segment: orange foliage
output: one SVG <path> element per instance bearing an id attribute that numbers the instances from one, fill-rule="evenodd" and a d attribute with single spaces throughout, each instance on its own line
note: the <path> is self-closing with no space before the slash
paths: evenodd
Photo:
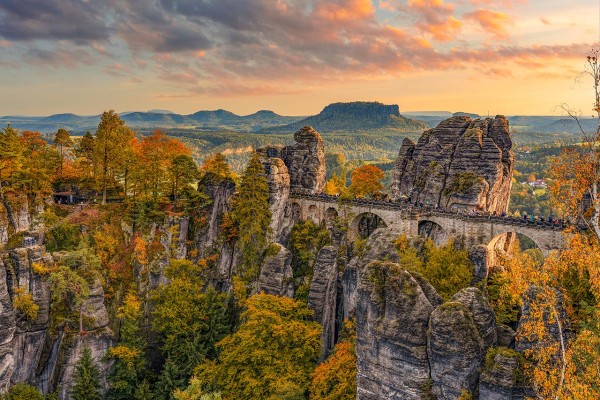
<path id="1" fill-rule="evenodd" d="M 352 195 L 359 197 L 371 196 L 376 197 L 381 195 L 381 191 L 384 189 L 382 182 L 384 175 L 383 171 L 378 167 L 371 165 L 364 165 L 353 170 L 351 174 L 351 183 L 349 189 Z"/>

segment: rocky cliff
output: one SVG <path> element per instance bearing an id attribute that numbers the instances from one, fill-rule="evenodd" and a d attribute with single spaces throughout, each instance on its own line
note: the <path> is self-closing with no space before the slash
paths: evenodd
<path id="1" fill-rule="evenodd" d="M 321 193 L 326 183 L 325 156 L 324 143 L 319 133 L 310 126 L 305 126 L 293 134 L 296 144 L 287 146 L 268 146 L 256 150 L 266 159 L 271 158 L 277 158 L 282 160 L 287 168 L 289 175 L 291 190 L 301 191 L 310 194 Z"/>
<path id="2" fill-rule="evenodd" d="M 404 139 L 395 164 L 391 186 L 391 195 L 394 200 L 405 200 L 415 204 L 424 204 L 451 210 L 473 210 L 502 212 L 507 210 L 514 164 L 514 158 L 508 120 L 503 115 L 493 118 L 471 120 L 468 116 L 458 116 L 442 121 L 438 126 L 423 133 L 416 144 L 409 138 Z"/>
<path id="3" fill-rule="evenodd" d="M 0 254 L 0 392 L 17 383 L 24 382 L 36 386 L 46 394 L 58 390 L 59 398 L 64 399 L 73 383 L 74 366 L 79 359 L 84 347 L 88 347 L 102 373 L 102 383 L 106 389 L 105 376 L 111 364 L 104 359 L 105 352 L 114 343 L 112 331 L 108 327 L 108 314 L 104 304 L 104 293 L 101 285 L 97 283 L 90 288 L 90 296 L 82 305 L 85 335 L 75 332 L 51 329 L 50 302 L 50 285 L 36 270 L 37 265 L 51 266 L 54 262 L 53 257 L 45 251 L 44 246 L 34 246 L 26 248 L 16 248 Z M 19 296 L 29 296 L 38 309 L 34 319 L 27 318 L 14 304 L 14 299 Z"/>

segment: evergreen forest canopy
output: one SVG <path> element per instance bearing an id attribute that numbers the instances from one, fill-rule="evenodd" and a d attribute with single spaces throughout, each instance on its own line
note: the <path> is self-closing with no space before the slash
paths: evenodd
<path id="1" fill-rule="evenodd" d="M 336 220 L 332 229 L 306 220 L 295 225 L 289 235 L 294 298 L 256 292 L 263 262 L 283 251 L 272 242 L 270 229 L 269 184 L 258 155 L 249 151 L 263 144 L 289 143 L 291 136 L 229 133 L 199 133 L 180 130 L 136 133 L 113 110 L 103 113 L 96 131 L 76 138 L 60 128 L 49 145 L 39 133 L 6 127 L 0 131 L 0 198 L 7 223 L 6 251 L 21 247 L 26 239 L 19 218 L 24 203 L 39 211 L 34 221 L 55 261 L 31 267 L 51 288 L 49 331 L 79 338 L 91 331 L 86 306 L 99 286 L 103 287 L 108 324 L 116 339 L 102 360 L 94 359 L 87 347 L 78 358 L 68 399 L 356 399 L 356 320 L 343 321 L 334 348 L 323 356 L 321 341 L 322 328 L 307 305 L 320 249 L 336 242 L 340 249 L 340 268 L 345 267 L 342 258 L 365 257 L 371 250 L 367 240 L 339 241 L 349 221 Z M 498 354 L 519 358 L 518 384 L 532 388 L 543 398 L 591 399 L 600 397 L 598 361 L 600 357 L 600 281 L 598 237 L 591 233 L 572 236 L 565 250 L 545 260 L 533 251 L 522 251 L 516 240 L 487 279 L 477 284 L 493 306 L 497 322 L 516 329 L 534 345 L 515 356 L 511 349 L 496 348 L 485 357 L 488 368 Z M 381 162 L 382 154 L 393 159 L 400 140 L 395 133 L 387 135 L 330 134 L 326 136 L 328 179 L 325 191 L 342 199 L 354 197 L 384 198 L 389 163 Z M 534 146 L 523 139 L 519 149 L 511 212 L 543 213 L 577 213 L 560 201 L 560 185 L 579 185 L 580 193 L 594 180 L 576 179 L 560 168 L 568 162 L 559 146 Z M 444 301 L 471 285 L 474 267 L 465 249 L 452 242 L 438 247 L 433 241 L 399 236 L 393 244 L 399 266 L 429 282 Z M 368 266 L 373 287 L 381 294 L 403 273 L 394 265 L 374 263 Z M 32 323 L 41 311 L 29 292 L 15 290 L 11 300 L 19 320 Z M 8 399 L 44 399 L 37 388 L 19 382 L 6 393 Z M 216 225 L 209 220 L 221 194 L 231 191 L 231 202 Z M 562 321 L 563 304 L 569 323 L 556 342 L 538 343 L 536 338 L 556 335 L 553 320 Z M 230 276 L 224 277 L 219 264 L 225 252 L 235 249 L 237 260 Z M 536 310 L 526 322 L 520 320 L 523 304 L 534 288 L 537 292 L 528 306 Z M 537 194 L 528 183 L 544 177 L 551 187 Z M 179 241 L 180 221 L 186 220 L 186 239 Z M 112 364 L 104 377 L 99 364 Z M 566 151 L 586 151 L 577 145 Z M 60 393 L 49 393 L 44 398 L 55 398 Z"/>

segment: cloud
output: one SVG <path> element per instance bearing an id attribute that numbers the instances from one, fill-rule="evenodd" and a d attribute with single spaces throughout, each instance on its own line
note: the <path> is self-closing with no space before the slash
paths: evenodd
<path id="1" fill-rule="evenodd" d="M 103 17 L 108 13 L 105 8 L 104 0 L 82 1 L 38 0 L 1 0 L 0 5 L 0 36 L 9 40 L 19 41 L 41 39 L 67 40 L 79 44 L 88 43 L 95 40 L 108 40 L 111 31 Z"/>
<path id="2" fill-rule="evenodd" d="M 462 23 L 453 16 L 454 12 L 454 5 L 444 3 L 444 0 L 408 0 L 407 7 L 408 12 L 414 16 L 417 20 L 415 27 L 424 33 L 431 35 L 435 40 L 442 41 L 449 41 L 455 39 L 461 28 Z"/>
<path id="3" fill-rule="evenodd" d="M 167 82 L 170 91 L 177 93 L 188 91 L 219 96 L 278 94 L 293 93 L 326 85 L 360 79 L 378 79 L 383 76 L 401 77 L 419 71 L 469 69 L 506 78 L 512 64 L 522 65 L 531 64 L 542 70 L 551 58 L 568 59 L 586 54 L 587 44 L 535 46 L 483 46 L 460 37 L 462 25 L 454 5 L 441 0 L 409 0 L 404 7 L 395 2 L 373 2 L 369 0 L 96 0 L 39 0 L 0 0 L 0 35 L 12 44 L 8 51 L 22 62 L 29 62 L 39 67 L 72 68 L 78 65 L 92 65 L 101 61 L 106 74 L 132 77 L 143 68 L 145 82 L 152 78 Z M 469 6 L 461 20 L 473 22 L 496 37 L 508 37 L 506 27 L 512 20 L 505 14 Z M 30 32 L 17 34 L 18 40 L 3 35 L 8 15 L 33 27 Z M 376 7 L 378 3 L 391 17 L 382 19 Z M 68 18 L 74 20 L 60 28 L 51 25 Z M 89 25 L 91 29 L 79 38 L 76 33 Z M 17 51 L 13 43 L 30 40 Z M 459 8 L 464 12 L 466 1 Z"/>
<path id="4" fill-rule="evenodd" d="M 74 68 L 81 64 L 90 65 L 94 64 L 94 59 L 87 50 L 79 49 L 71 49 L 61 48 L 48 50 L 50 49 L 31 48 L 27 50 L 23 57 L 24 64 L 27 64 L 47 68 L 49 67 L 58 69 L 63 68 Z"/>
<path id="5" fill-rule="evenodd" d="M 475 22 L 481 26 L 485 31 L 495 37 L 500 39 L 508 37 L 507 25 L 513 25 L 513 20 L 510 15 L 500 12 L 483 9 L 477 9 L 463 15 L 464 19 Z"/>

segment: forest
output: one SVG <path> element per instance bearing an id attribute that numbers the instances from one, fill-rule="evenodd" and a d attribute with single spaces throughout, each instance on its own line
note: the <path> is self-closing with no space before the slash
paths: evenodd
<path id="1" fill-rule="evenodd" d="M 95 330 L 97 310 L 89 310 L 92 299 L 100 293 L 107 313 L 106 329 L 112 332 L 112 344 L 100 360 L 85 346 L 74 368 L 73 379 L 66 394 L 58 386 L 43 394 L 30 379 L 10 386 L 5 399 L 176 399 L 356 399 L 356 320 L 340 321 L 333 350 L 323 353 L 321 338 L 324 327 L 314 319 L 309 293 L 319 250 L 334 243 L 340 247 L 338 268 L 343 269 L 347 259 L 362 257 L 372 251 L 367 238 L 340 239 L 348 222 L 338 218 L 332 228 L 307 220 L 294 224 L 289 235 L 293 297 L 262 293 L 257 290 L 263 264 L 282 252 L 271 236 L 270 186 L 258 154 L 245 149 L 287 143 L 291 137 L 280 135 L 205 134 L 202 138 L 184 131 L 135 133 L 112 111 L 104 112 L 96 131 L 77 138 L 60 128 L 49 143 L 36 132 L 16 130 L 8 126 L 0 131 L 0 200 L 7 223 L 5 253 L 23 246 L 30 234 L 20 226 L 24 207 L 32 213 L 32 231 L 44 232 L 34 239 L 43 243 L 52 260 L 33 263 L 33 271 L 51 290 L 48 333 L 53 336 L 70 335 L 75 342 Z M 517 386 L 530 388 L 537 398 L 600 399 L 600 279 L 598 238 L 591 228 L 587 234 L 573 233 L 563 251 L 543 259 L 536 252 L 522 251 L 514 240 L 490 275 L 475 285 L 490 301 L 497 323 L 516 329 L 528 345 L 521 353 L 507 347 L 494 347 L 487 352 L 483 368 L 491 368 L 499 356 L 518 359 L 515 377 Z M 565 189 L 577 187 L 580 201 L 590 177 L 572 176 L 574 153 L 585 149 L 552 145 L 533 148 L 522 141 L 518 151 L 509 212 L 542 215 L 575 215 L 582 210 L 564 200 Z M 341 198 L 384 198 L 399 140 L 395 135 L 366 137 L 327 135 L 327 180 L 324 192 Z M 438 246 L 433 240 L 398 236 L 393 243 L 393 255 L 404 270 L 427 281 L 445 302 L 458 292 L 472 286 L 474 265 L 467 251 L 454 241 Z M 367 278 L 374 289 L 374 301 L 402 276 L 402 271 L 386 262 L 369 264 Z M 41 309 L 30 293 L 15 286 L 10 297 L 19 323 L 34 323 Z M 236 262 L 230 276 L 224 276 L 219 262 L 229 249 L 236 249 Z M 210 220 L 223 192 L 232 194 L 216 227 Z M 549 186 L 541 192 L 527 184 L 542 178 Z M 465 390 L 460 399 L 475 398 Z M 521 319 L 526 302 L 528 319 Z"/>

